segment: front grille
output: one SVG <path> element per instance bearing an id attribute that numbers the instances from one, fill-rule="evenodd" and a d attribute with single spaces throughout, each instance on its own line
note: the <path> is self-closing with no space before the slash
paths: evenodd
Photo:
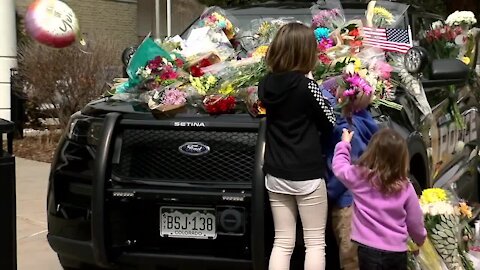
<path id="1" fill-rule="evenodd" d="M 119 177 L 160 181 L 164 180 L 194 183 L 196 182 L 209 183 L 227 182 L 232 183 L 244 183 L 252 181 L 257 137 L 257 132 L 235 132 L 176 130 L 130 129 L 124 129 L 122 136 L 122 143 L 119 164 L 113 164 L 113 174 Z M 187 142 L 200 142 L 210 147 L 210 153 L 199 156 L 189 156 L 181 153 L 178 147 Z"/>

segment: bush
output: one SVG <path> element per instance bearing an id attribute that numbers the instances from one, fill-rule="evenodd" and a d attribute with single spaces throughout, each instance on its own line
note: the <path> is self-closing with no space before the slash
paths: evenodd
<path id="1" fill-rule="evenodd" d="M 30 103 L 43 117 L 57 119 L 61 127 L 65 127 L 68 122 L 70 115 L 81 109 L 90 101 L 99 97 L 109 89 L 108 83 L 122 74 L 121 56 L 116 53 L 121 50 L 115 42 L 105 37 L 95 36 L 87 39 L 87 48 L 76 44 L 62 49 L 56 49 L 44 46 L 36 42 L 24 43 L 19 49 L 19 75 L 22 79 L 23 89 L 27 95 Z"/>

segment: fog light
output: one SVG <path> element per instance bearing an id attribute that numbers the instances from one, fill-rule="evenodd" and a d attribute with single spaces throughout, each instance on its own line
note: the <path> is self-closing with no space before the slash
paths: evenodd
<path id="1" fill-rule="evenodd" d="M 407 52 L 404 57 L 404 64 L 406 69 L 409 73 L 416 74 L 421 73 L 428 63 L 428 53 L 424 48 L 417 46 L 418 47 L 413 47 L 407 51 Z"/>

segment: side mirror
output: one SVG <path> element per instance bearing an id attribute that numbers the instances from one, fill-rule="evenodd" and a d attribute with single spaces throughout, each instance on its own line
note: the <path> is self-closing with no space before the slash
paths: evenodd
<path id="1" fill-rule="evenodd" d="M 130 61 L 130 60 L 135 52 L 136 52 L 137 48 L 138 47 L 129 47 L 125 49 L 122 54 L 122 61 L 125 67 L 127 67 Z"/>
<path id="2" fill-rule="evenodd" d="M 430 75 L 428 80 L 422 80 L 424 87 L 435 87 L 453 85 L 462 85 L 466 83 L 468 78 L 469 71 L 469 67 L 461 61 L 457 59 L 438 59 L 432 61 L 430 71 Z"/>
<path id="3" fill-rule="evenodd" d="M 469 72 L 468 66 L 461 61 L 457 59 L 437 59 L 432 61 L 431 67 L 430 78 L 432 80 L 466 80 L 468 76 Z"/>

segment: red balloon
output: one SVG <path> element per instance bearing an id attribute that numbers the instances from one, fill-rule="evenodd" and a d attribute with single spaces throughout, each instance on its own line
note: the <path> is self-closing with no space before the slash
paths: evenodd
<path id="1" fill-rule="evenodd" d="M 66 3 L 56 0 L 35 0 L 28 8 L 25 18 L 25 25 L 27 33 L 35 40 L 45 45 L 57 48 L 67 47 L 75 42 L 79 28 L 78 21 L 74 12 Z"/>

